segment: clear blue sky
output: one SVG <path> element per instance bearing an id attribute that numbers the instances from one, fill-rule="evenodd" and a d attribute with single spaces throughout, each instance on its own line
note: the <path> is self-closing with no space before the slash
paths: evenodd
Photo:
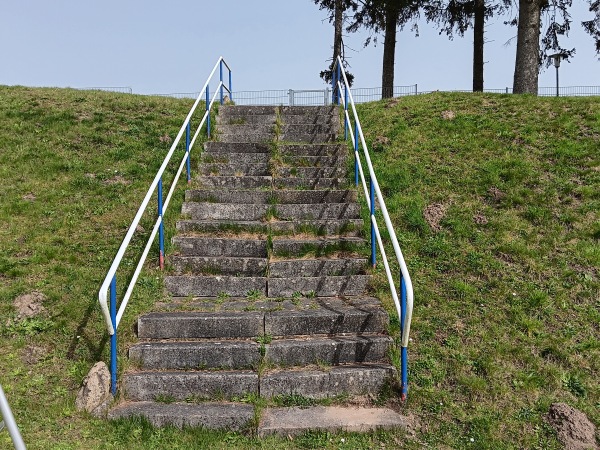
<path id="1" fill-rule="evenodd" d="M 234 90 L 295 89 L 324 87 L 317 74 L 328 65 L 334 30 L 311 0 L 219 0 L 215 1 L 165 0 L 4 0 L 0 14 L 0 84 L 36 86 L 82 87 L 129 86 L 137 93 L 166 93 L 198 91 L 217 58 L 222 54 L 234 69 Z M 466 37 L 450 41 L 431 26 L 422 22 L 418 39 L 408 29 L 398 34 L 395 85 L 418 84 L 420 90 L 470 89 L 471 85 L 471 30 Z M 563 63 L 560 70 L 561 85 L 600 85 L 600 65 L 590 37 L 581 31 L 580 23 L 588 14 L 585 0 L 574 0 L 573 28 L 565 45 L 578 48 L 572 64 Z M 516 28 L 503 25 L 500 18 L 487 25 L 485 88 L 501 88 L 512 85 L 516 41 L 504 46 L 506 41 L 516 35 Z M 362 43 L 367 35 L 363 32 L 346 37 L 346 43 L 357 51 L 348 53 L 358 88 L 380 86 L 382 46 L 363 48 Z M 554 86 L 556 73 L 552 67 L 540 75 L 540 86 Z"/>

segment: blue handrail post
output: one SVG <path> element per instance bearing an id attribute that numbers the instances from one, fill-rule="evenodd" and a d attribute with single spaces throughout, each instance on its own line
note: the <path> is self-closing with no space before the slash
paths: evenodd
<path id="1" fill-rule="evenodd" d="M 336 104 L 336 75 L 335 67 L 332 66 L 332 74 L 331 72 L 332 79 L 331 84 L 332 82 L 332 104 Z"/>
<path id="2" fill-rule="evenodd" d="M 355 185 L 358 186 L 359 182 L 358 158 L 358 150 L 359 146 L 358 139 L 359 139 L 358 132 L 358 124 L 355 120 L 355 130 L 354 134 L 355 140 L 354 144 L 355 156 Z"/>
<path id="3" fill-rule="evenodd" d="M 159 231 L 159 260 L 160 270 L 164 269 L 164 232 L 163 209 L 163 201 L 162 176 L 158 183 L 158 215 L 160 220 Z"/>
<path id="4" fill-rule="evenodd" d="M 188 184 L 191 183 L 191 163 L 190 158 L 191 160 L 190 151 L 190 144 L 191 124 L 191 120 L 187 123 L 186 130 L 186 152 L 187 156 L 186 161 L 187 176 L 187 180 Z"/>
<path id="5" fill-rule="evenodd" d="M 230 101 L 233 102 L 232 87 L 232 73 L 230 69 L 229 72 L 229 93 Z"/>
<path id="6" fill-rule="evenodd" d="M 374 269 L 376 265 L 376 242 L 374 221 L 375 219 L 375 193 L 373 180 L 371 177 L 370 182 L 370 202 L 371 226 L 371 264 Z"/>
<path id="7" fill-rule="evenodd" d="M 117 388 L 117 332 L 116 317 L 117 313 L 116 302 L 116 274 L 115 274 L 110 286 L 110 312 L 112 325 L 114 331 L 110 339 L 111 344 L 110 347 L 111 354 L 110 361 L 111 383 L 111 393 L 115 396 Z"/>
<path id="8" fill-rule="evenodd" d="M 339 88 L 338 81 L 341 80 L 341 68 L 339 62 L 337 65 L 336 88 L 338 88 L 337 96 L 336 94 L 337 105 L 341 104 L 340 103 L 341 92 L 339 92 Z"/>
<path id="9" fill-rule="evenodd" d="M 210 138 L 210 112 L 209 108 L 210 104 L 209 93 L 209 85 L 207 84 L 206 90 L 205 101 L 206 111 L 208 112 L 207 119 L 207 136 L 209 140 Z"/>
<path id="10" fill-rule="evenodd" d="M 408 362 L 407 347 L 402 346 L 401 349 L 401 400 L 404 401 L 406 400 L 408 392 Z M 401 338 L 403 336 L 406 314 L 407 301 L 406 296 L 406 286 L 405 281 L 403 276 L 401 274 L 401 315 L 400 319 L 401 333 Z"/>
<path id="11" fill-rule="evenodd" d="M 344 84 L 344 94 L 345 92 L 344 99 L 344 112 L 345 110 L 344 118 L 345 116 L 344 123 L 344 140 L 347 140 L 348 132 L 348 126 L 349 124 L 347 112 L 348 108 L 348 86 Z"/>
<path id="12" fill-rule="evenodd" d="M 223 61 L 221 58 L 219 66 L 220 76 L 220 103 L 222 106 L 224 97 L 223 94 Z"/>

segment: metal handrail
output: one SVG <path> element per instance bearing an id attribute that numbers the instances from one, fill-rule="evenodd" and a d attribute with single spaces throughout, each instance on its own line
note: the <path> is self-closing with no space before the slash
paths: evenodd
<path id="1" fill-rule="evenodd" d="M 205 122 L 208 137 L 210 137 L 210 111 L 218 93 L 220 96 L 220 103 L 223 103 L 225 89 L 232 98 L 231 70 L 229 66 L 221 56 L 213 68 L 197 98 L 185 119 L 172 145 L 148 190 L 120 246 L 101 287 L 98 296 L 101 309 L 111 341 L 111 389 L 114 395 L 116 391 L 116 332 L 140 273 L 157 233 L 159 234 L 159 258 L 161 269 L 164 265 L 164 250 L 163 217 L 168 206 L 184 166 L 187 166 L 187 180 L 191 181 L 190 166 L 190 152 Z M 158 190 L 158 216 L 140 259 L 121 302 L 117 313 L 116 308 L 116 273 L 144 212 L 156 190 Z M 163 205 L 162 186 L 162 177 L 185 131 L 186 135 L 186 150 Z M 198 105 L 204 97 L 205 103 L 205 112 L 191 140 L 191 119 Z M 219 67 L 219 84 L 215 90 L 212 99 L 209 95 L 209 83 L 216 71 Z M 229 75 L 228 86 L 223 83 L 223 65 L 227 68 Z M 110 311 L 108 304 L 110 290 Z"/>
<path id="2" fill-rule="evenodd" d="M 26 448 L 23 440 L 11 410 L 4 392 L 0 384 L 0 416 L 3 420 L 0 424 L 5 424 L 13 443 L 15 450 L 25 450 Z M 4 428 L 0 426 L 0 431 Z"/>
<path id="3" fill-rule="evenodd" d="M 408 361 L 407 350 L 413 309 L 414 297 L 412 282 L 402 252 L 374 171 L 363 132 L 346 75 L 345 70 L 341 70 L 343 65 L 339 55 L 332 71 L 333 102 L 338 104 L 343 103 L 345 118 L 345 138 L 350 132 L 350 140 L 354 144 L 355 162 L 355 183 L 358 187 L 358 179 L 360 175 L 367 205 L 370 211 L 371 233 L 371 263 L 375 266 L 375 240 L 380 250 L 393 301 L 400 320 L 401 332 L 401 390 L 402 400 L 406 399 L 408 392 Z M 375 195 L 376 197 L 401 271 L 400 288 L 400 300 L 390 268 L 375 215 Z M 359 137 L 370 179 L 368 189 L 359 155 Z M 351 121 L 348 109 L 350 104 L 354 121 L 354 133 L 349 125 Z M 345 95 L 341 95 L 343 89 Z"/>

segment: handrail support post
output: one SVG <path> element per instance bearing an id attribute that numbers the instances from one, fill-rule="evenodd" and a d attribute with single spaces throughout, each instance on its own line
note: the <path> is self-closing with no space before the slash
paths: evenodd
<path id="1" fill-rule="evenodd" d="M 401 400 L 404 401 L 406 400 L 408 393 L 408 360 L 407 347 L 401 347 Z M 404 278 L 401 274 L 400 276 L 401 292 L 401 314 L 400 321 L 401 333 L 401 337 L 403 337 L 406 315 L 407 302 L 406 295 L 406 286 Z"/>
<path id="2" fill-rule="evenodd" d="M 373 181 L 371 178 L 370 183 L 370 204 L 371 226 L 371 265 L 374 269 L 376 265 L 376 246 L 375 227 L 374 223 L 375 217 L 375 191 Z"/>
<path id="3" fill-rule="evenodd" d="M 208 112 L 207 117 L 207 138 L 210 139 L 210 130 L 211 126 L 210 115 L 210 103 L 209 90 L 209 86 L 208 82 L 206 88 L 205 101 L 206 111 Z"/>
<path id="4" fill-rule="evenodd" d="M 229 93 L 230 101 L 233 102 L 232 85 L 232 72 L 230 68 L 229 71 L 228 83 L 229 87 Z"/>
<path id="5" fill-rule="evenodd" d="M 163 208 L 163 194 L 162 177 L 161 177 L 158 184 L 158 193 L 157 197 L 158 201 L 158 214 L 160 222 L 159 229 L 159 265 L 161 270 L 165 269 L 164 268 L 164 231 Z"/>
<path id="6" fill-rule="evenodd" d="M 220 77 L 220 104 L 223 105 L 224 96 L 223 93 L 223 61 L 221 60 L 219 65 Z"/>
<path id="7" fill-rule="evenodd" d="M 191 165 L 190 144 L 191 124 L 191 120 L 187 123 L 186 130 L 186 152 L 187 156 L 186 160 L 187 180 L 188 184 L 191 183 Z"/>
<path id="8" fill-rule="evenodd" d="M 112 324 L 114 332 L 110 337 L 110 349 L 111 353 L 110 358 L 111 387 L 111 392 L 113 396 L 116 394 L 117 386 L 117 332 L 116 315 L 117 315 L 116 298 L 117 292 L 116 287 L 117 279 L 115 274 L 110 286 L 110 312 Z"/>
<path id="9" fill-rule="evenodd" d="M 358 127 L 358 123 L 359 122 L 355 121 L 354 133 L 355 143 L 354 141 L 355 159 L 355 184 L 357 187 L 359 183 L 359 179 L 358 158 L 359 140 Z"/>
<path id="10" fill-rule="evenodd" d="M 349 126 L 347 110 L 348 110 L 348 87 L 345 83 L 344 86 L 344 112 L 345 110 L 344 117 L 344 140 L 347 140 L 348 136 L 348 126 Z"/>

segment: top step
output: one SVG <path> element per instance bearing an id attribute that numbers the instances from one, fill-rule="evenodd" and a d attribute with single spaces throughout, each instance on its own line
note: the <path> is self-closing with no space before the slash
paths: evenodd
<path id="1" fill-rule="evenodd" d="M 223 105 L 219 107 L 218 114 L 223 117 L 233 116 L 256 115 L 276 115 L 276 107 L 272 106 L 249 106 Z"/>
<path id="2" fill-rule="evenodd" d="M 293 115 L 334 115 L 338 113 L 338 106 L 334 105 L 328 106 L 283 106 L 279 108 L 280 116 Z"/>

